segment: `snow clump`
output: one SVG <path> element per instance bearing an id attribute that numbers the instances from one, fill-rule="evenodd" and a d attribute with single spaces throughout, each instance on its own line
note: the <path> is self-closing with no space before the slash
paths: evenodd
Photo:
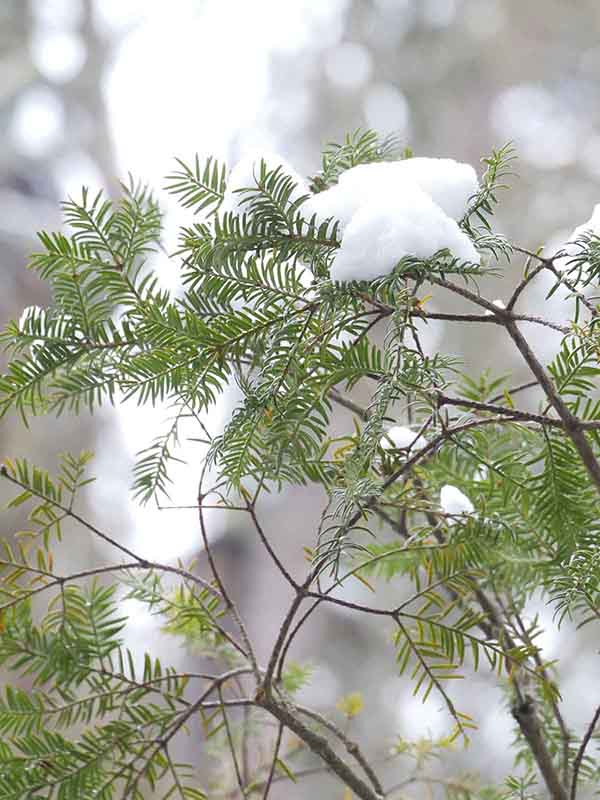
<path id="1" fill-rule="evenodd" d="M 423 191 L 413 185 L 409 187 L 404 186 L 405 193 L 383 194 L 371 202 L 362 206 L 352 218 L 344 232 L 341 245 L 332 264 L 331 277 L 333 281 L 372 280 L 391 271 L 404 256 L 426 259 L 446 247 L 454 256 L 464 261 L 479 263 L 479 256 L 472 242 L 453 220 Z"/>
<path id="2" fill-rule="evenodd" d="M 456 221 L 462 219 L 468 209 L 469 201 L 479 190 L 477 175 L 473 167 L 469 164 L 457 162 L 449 158 L 437 158 L 413 157 L 396 163 L 398 172 L 411 180 L 430 196 L 433 201 L 450 217 Z"/>
<path id="3" fill-rule="evenodd" d="M 314 214 L 318 225 L 332 217 L 340 222 L 343 229 L 360 207 L 371 201 L 387 190 L 405 196 L 416 186 L 427 194 L 441 208 L 444 213 L 456 221 L 460 220 L 467 211 L 469 200 L 479 190 L 477 176 L 472 166 L 451 159 L 417 157 L 391 162 L 379 162 L 358 165 L 342 173 L 336 185 L 311 197 L 303 206 L 304 215 L 308 218 Z"/>
<path id="4" fill-rule="evenodd" d="M 395 449 L 407 449 L 411 447 L 423 447 L 426 443 L 426 439 L 422 436 L 417 434 L 406 426 L 393 426 L 380 438 L 380 445 L 384 450 Z"/>
<path id="5" fill-rule="evenodd" d="M 444 513 L 451 515 L 472 514 L 475 510 L 473 505 L 469 498 L 460 490 L 454 486 L 446 484 L 441 488 L 440 495 L 440 505 Z"/>
<path id="6" fill-rule="evenodd" d="M 427 158 L 410 158 L 399 161 L 358 165 L 342 173 L 336 185 L 311 197 L 301 207 L 306 220 L 314 217 L 318 225 L 331 218 L 339 221 L 343 240 L 333 262 L 331 278 L 338 281 L 370 280 L 390 272 L 404 256 L 427 259 L 443 248 L 461 260 L 479 264 L 480 258 L 471 241 L 457 224 L 467 211 L 469 201 L 479 188 L 475 170 L 469 165 L 449 159 Z"/>

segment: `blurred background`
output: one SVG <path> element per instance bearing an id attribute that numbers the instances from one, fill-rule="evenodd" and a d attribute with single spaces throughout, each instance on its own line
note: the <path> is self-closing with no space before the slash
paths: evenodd
<path id="1" fill-rule="evenodd" d="M 153 184 L 167 213 L 166 245 L 173 246 L 183 216 L 161 190 L 174 158 L 213 154 L 233 164 L 246 150 L 277 150 L 305 175 L 318 171 L 321 146 L 363 125 L 398 134 L 418 155 L 445 156 L 474 163 L 510 138 L 519 155 L 512 191 L 505 195 L 497 218 L 499 230 L 527 248 L 564 240 L 573 227 L 588 219 L 600 195 L 600 4 L 592 0 L 272 0 L 2 0 L 0 7 L 0 314 L 2 322 L 19 317 L 25 305 L 47 303 L 46 290 L 25 267 L 38 230 L 60 227 L 60 199 L 79 193 L 82 183 L 118 194 L 118 180 L 130 173 Z M 140 510 L 127 500 L 133 454 L 148 442 L 166 411 L 121 408 L 78 419 L 36 420 L 28 433 L 10 419 L 1 422 L 1 454 L 26 456 L 51 469 L 62 450 L 95 449 L 98 483 L 88 497 L 87 513 L 100 526 L 154 559 L 201 555 L 195 511 Z M 293 658 L 311 657 L 317 672 L 303 699 L 330 710 L 341 695 L 364 686 L 367 711 L 353 724 L 372 754 L 382 755 L 395 736 L 443 735 L 451 728 L 435 697 L 425 707 L 411 697 L 406 680 L 396 678 L 388 633 L 329 609 L 298 642 Z M 273 639 L 288 597 L 240 520 L 212 517 L 211 523 L 218 556 L 264 654 Z M 460 708 L 477 714 L 481 729 L 468 752 L 457 749 L 451 764 L 435 766 L 440 775 L 468 769 L 491 781 L 510 769 L 511 720 L 492 681 L 482 672 L 457 701 Z M 579 669 L 588 670 L 595 644 L 567 628 L 556 634 L 548 610 L 532 607 L 552 628 L 544 638 L 546 658 L 560 655 L 567 718 L 579 727 L 598 698 L 598 687 L 581 687 Z M 267 526 L 282 553 L 298 566 L 311 539 L 324 499 L 311 489 L 292 489 L 266 509 Z M 472 331 L 428 326 L 427 345 L 461 353 L 469 371 L 514 369 L 517 382 L 523 375 L 506 342 L 497 340 L 493 325 Z M 182 667 L 194 663 L 194 654 L 177 652 L 136 604 L 129 603 L 129 645 L 166 655 Z M 76 530 L 64 566 L 91 564 L 114 556 Z M 194 504 L 199 454 L 177 472 L 176 501 Z M 316 790 L 342 798 L 340 786 L 318 776 L 303 787 L 277 788 L 272 797 L 304 798 Z M 161 257 L 155 263 L 166 286 L 178 287 L 177 265 Z M 218 430 L 235 399 L 226 395 L 208 422 Z M 557 342 L 546 334 L 532 341 L 544 358 L 550 358 Z M 528 294 L 529 311 L 544 303 L 543 284 Z M 390 784 L 406 775 L 407 764 L 400 762 L 386 773 Z M 558 320 L 565 312 L 555 298 L 544 312 Z M 351 417 L 341 415 L 335 423 L 341 431 L 351 426 Z M 197 758 L 196 741 L 183 744 L 188 757 Z M 492 281 L 485 287 L 490 298 L 503 297 Z"/>

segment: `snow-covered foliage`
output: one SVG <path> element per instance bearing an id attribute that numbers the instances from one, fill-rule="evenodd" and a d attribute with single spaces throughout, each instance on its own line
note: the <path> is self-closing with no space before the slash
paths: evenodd
<path id="1" fill-rule="evenodd" d="M 329 220 L 337 220 L 342 238 L 341 245 L 333 260 L 331 276 L 334 281 L 371 280 L 388 273 L 407 255 L 425 260 L 446 249 L 457 260 L 479 264 L 480 258 L 471 240 L 458 224 L 465 214 L 470 200 L 476 193 L 479 187 L 475 170 L 469 165 L 449 159 L 419 157 L 387 162 L 364 163 L 343 171 L 335 185 L 308 198 L 301 206 L 301 213 L 307 221 L 313 220 L 319 225 Z M 288 199 L 292 203 L 311 193 L 307 182 L 283 157 L 273 153 L 253 153 L 241 159 L 231 171 L 227 180 L 227 187 L 220 209 L 221 213 L 241 214 L 252 209 L 252 188 L 258 189 L 261 180 L 278 168 L 296 184 Z"/>
<path id="2" fill-rule="evenodd" d="M 318 225 L 329 219 L 339 220 L 342 236 L 341 246 L 334 260 L 331 277 L 337 281 L 370 280 L 390 272 L 403 257 L 410 256 L 426 259 L 445 248 L 457 259 L 479 264 L 480 258 L 471 241 L 457 224 L 467 211 L 469 200 L 478 190 L 477 176 L 472 166 L 449 159 L 425 158 L 411 158 L 398 161 L 358 165 L 342 173 L 336 185 L 310 198 L 302 207 L 307 220 L 314 216 Z"/>

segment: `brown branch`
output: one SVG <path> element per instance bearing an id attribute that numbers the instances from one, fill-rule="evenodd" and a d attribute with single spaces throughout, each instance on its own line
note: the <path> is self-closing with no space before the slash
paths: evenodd
<path id="1" fill-rule="evenodd" d="M 280 723 L 278 728 L 278 732 L 274 748 L 273 755 L 269 772 L 265 785 L 263 795 L 263 800 L 268 800 L 268 795 L 274 779 L 276 765 L 278 760 L 279 752 L 281 745 L 284 728 L 284 724 Z"/>
<path id="2" fill-rule="evenodd" d="M 313 604 L 302 616 L 291 631 L 284 645 L 281 649 L 277 669 L 276 680 L 277 682 L 281 681 L 284 666 L 288 651 L 297 634 L 307 620 L 321 603 L 320 599 L 313 603 Z"/>
<path id="3" fill-rule="evenodd" d="M 507 314 L 506 310 L 501 309 L 490 301 L 478 294 L 464 287 L 446 280 L 436 275 L 431 274 L 428 279 L 431 283 L 437 285 L 450 291 L 489 311 L 495 316 L 501 319 L 503 315 Z"/>
<path id="4" fill-rule="evenodd" d="M 329 390 L 328 395 L 331 399 L 339 405 L 351 411 L 364 421 L 368 420 L 368 414 L 366 410 L 336 389 L 334 388 Z"/>
<path id="5" fill-rule="evenodd" d="M 587 728 L 574 760 L 573 765 L 572 778 L 570 794 L 570 800 L 576 800 L 578 774 L 588 745 L 591 739 L 595 728 L 600 718 L 600 706 L 598 706 L 590 723 Z"/>
<path id="6" fill-rule="evenodd" d="M 576 448 L 596 488 L 600 491 L 600 466 L 582 429 L 582 423 L 573 415 L 556 390 L 554 384 L 531 349 L 528 343 L 517 326 L 513 315 L 507 311 L 496 307 L 487 300 L 467 289 L 440 278 L 433 276 L 431 282 L 462 296 L 474 303 L 491 311 L 504 320 L 504 327 L 544 391 L 550 404 L 555 410 L 564 424 L 564 429 Z"/>
<path id="7" fill-rule="evenodd" d="M 566 797 L 557 772 L 553 764 L 540 731 L 540 724 L 533 708 L 526 715 L 520 714 L 520 727 L 538 764 L 549 789 L 557 800 Z M 579 420 L 564 412 L 565 407 L 558 408 L 553 404 L 561 419 L 553 420 L 546 417 L 496 406 L 492 404 L 469 404 L 456 397 L 456 405 L 497 414 L 519 420 L 558 427 L 567 430 L 568 435 L 572 435 L 574 426 L 584 426 Z M 502 622 L 500 614 L 480 588 L 474 585 L 473 590 L 475 597 L 490 621 L 491 627 L 484 623 L 481 627 L 488 636 L 492 635 L 504 642 L 506 647 L 514 646 L 514 642 Z M 476 302 L 499 316 L 501 321 L 513 336 L 516 329 L 518 345 L 521 345 L 520 333 L 516 327 L 514 315 L 495 308 L 490 308 L 488 302 L 466 290 L 457 288 L 457 292 Z M 433 452 L 436 445 L 423 448 L 410 459 L 386 481 L 386 488 L 427 454 Z M 547 391 L 553 388 L 548 381 L 541 381 L 540 368 L 534 370 L 537 380 L 517 387 L 517 391 L 539 384 Z M 364 411 L 341 396 L 333 399 L 364 418 Z M 354 524 L 360 516 L 360 512 L 351 520 L 350 525 Z M 445 403 L 454 404 L 454 398 L 449 398 Z M 579 434 L 587 445 L 583 432 L 579 430 Z M 442 440 L 449 434 L 445 432 L 438 438 Z M 313 595 L 317 600 L 314 609 L 320 600 L 319 596 Z M 374 609 L 370 609 L 371 613 L 382 613 Z M 528 362 L 531 368 L 534 363 L 528 358 Z M 523 352 L 522 346 L 518 348 Z"/>
<path id="8" fill-rule="evenodd" d="M 256 530 L 262 543 L 270 557 L 281 574 L 294 590 L 298 590 L 299 585 L 290 574 L 272 547 L 261 525 L 258 520 L 254 506 L 248 502 L 247 509 Z"/>
<path id="9" fill-rule="evenodd" d="M 362 800 L 383 800 L 384 795 L 375 791 L 364 780 L 358 776 L 346 762 L 336 754 L 326 739 L 303 724 L 291 708 L 283 701 L 277 701 L 272 697 L 263 696 L 258 704 L 270 713 L 304 742 L 314 754 L 321 758 L 342 781 Z"/>
<path id="10" fill-rule="evenodd" d="M 262 692 L 265 696 L 270 697 L 272 693 L 272 685 L 273 675 L 275 671 L 280 654 L 285 644 L 287 634 L 293 622 L 295 616 L 305 596 L 305 589 L 302 591 L 298 590 L 284 619 L 270 657 L 262 684 Z"/>
<path id="11" fill-rule="evenodd" d="M 549 682 L 549 675 L 544 663 L 540 655 L 540 651 L 534 644 L 529 635 L 520 613 L 516 610 L 514 599 L 509 591 L 510 604 L 511 608 L 509 613 L 504 608 L 505 618 L 512 614 L 516 623 L 516 633 L 526 645 L 532 649 L 532 657 L 538 668 L 538 672 L 545 680 Z M 555 697 L 551 696 L 549 702 L 551 706 L 554 717 L 559 728 L 563 746 L 562 760 L 563 776 L 563 781 L 566 787 L 569 781 L 569 742 L 572 739 Z"/>
<path id="12" fill-rule="evenodd" d="M 494 639 L 500 642 L 505 651 L 516 650 L 516 642 L 502 620 L 502 614 L 479 585 L 474 581 L 468 581 L 475 599 L 486 615 L 486 619 L 479 620 L 477 626 L 488 639 Z M 543 739 L 535 733 L 540 730 L 540 724 L 535 709 L 532 704 L 527 725 L 521 726 L 521 730 L 545 780 L 547 773 L 551 782 L 546 784 L 550 790 L 553 784 L 560 784 L 559 774 L 555 769 Z M 450 588 L 445 586 L 447 594 L 463 608 L 465 605 L 464 599 Z M 518 701 L 517 706 L 523 702 L 523 695 L 516 672 L 513 679 Z M 566 731 L 566 727 L 554 702 L 553 706 L 559 717 L 562 724 L 561 731 Z M 437 531 L 435 535 L 439 543 L 444 541 L 441 532 Z M 387 522 L 393 524 L 393 520 L 383 513 Z M 430 520 L 430 525 L 435 528 L 436 520 Z M 561 795 L 553 796 L 553 800 L 561 800 Z M 546 677 L 543 671 L 542 677 Z"/>
<path id="13" fill-rule="evenodd" d="M 503 321 L 496 313 L 476 314 L 456 314 L 440 312 L 421 312 L 413 316 L 415 316 L 426 319 L 440 320 L 454 322 L 493 324 L 503 326 Z M 564 334 L 568 334 L 572 328 L 548 320 L 539 316 L 520 314 L 511 314 L 515 320 L 539 325 L 550 328 Z M 499 309 L 495 306 L 497 312 Z"/>
<path id="14" fill-rule="evenodd" d="M 541 726 L 535 710 L 534 699 L 526 695 L 513 706 L 512 713 L 518 725 L 530 748 L 551 796 L 552 800 L 568 800 L 567 792 L 561 781 L 546 745 Z"/>
<path id="15" fill-rule="evenodd" d="M 421 448 L 409 456 L 383 483 L 381 493 L 383 493 L 403 476 L 411 471 L 414 466 L 432 455 L 443 442 L 457 434 L 473 428 L 493 424 L 500 424 L 504 418 L 498 416 L 472 420 L 445 429 Z M 344 527 L 348 531 L 354 526 L 367 510 L 373 509 L 378 500 L 379 495 L 371 498 L 348 521 Z"/>
<path id="16" fill-rule="evenodd" d="M 246 792 L 244 788 L 244 782 L 236 752 L 228 716 L 224 706 L 224 701 L 221 684 L 217 688 L 219 699 L 219 704 L 222 710 L 222 714 L 229 748 L 239 789 L 242 797 L 246 797 Z"/>
<path id="17" fill-rule="evenodd" d="M 513 418 L 515 420 L 562 428 L 564 427 L 564 423 L 560 420 L 541 415 L 501 406 L 495 404 L 463 399 L 457 397 L 453 397 L 441 393 L 437 394 L 439 406 L 449 405 L 463 408 L 475 411 L 483 411 Z"/>
<path id="18" fill-rule="evenodd" d="M 360 765 L 378 794 L 383 795 L 384 793 L 383 789 L 376 774 L 363 754 L 358 744 L 350 739 L 332 722 L 317 712 L 294 703 L 294 708 L 301 713 L 309 716 L 332 732 L 344 745 L 347 751 Z"/>
<path id="19" fill-rule="evenodd" d="M 543 270 L 547 267 L 548 263 L 545 259 L 540 261 L 536 267 L 525 275 L 515 289 L 506 306 L 507 311 L 511 312 L 520 296 L 534 278 Z M 531 256 L 529 256 L 527 263 L 529 263 Z"/>
<path id="20" fill-rule="evenodd" d="M 198 500 L 198 515 L 202 540 L 209 564 L 212 573 L 218 586 L 228 610 L 231 614 L 235 621 L 239 630 L 241 638 L 244 643 L 246 651 L 245 655 L 251 663 L 256 681 L 260 682 L 260 672 L 254 651 L 244 623 L 235 604 L 232 600 L 227 591 L 221 578 L 214 559 L 208 538 L 202 504 L 205 496 L 202 491 L 203 481 L 208 465 L 205 463 L 199 480 L 197 502 Z"/>
<path id="21" fill-rule="evenodd" d="M 538 383 L 537 380 L 532 380 L 516 386 L 506 389 L 506 392 L 511 396 L 521 392 L 530 388 L 538 387 Z M 495 403 L 505 398 L 506 394 L 503 392 L 490 398 L 489 403 Z"/>
<path id="22" fill-rule="evenodd" d="M 227 681 L 239 675 L 247 673 L 247 668 L 237 668 L 218 676 L 196 701 L 190 704 L 186 710 L 180 715 L 168 731 L 156 739 L 156 746 L 151 751 L 141 768 L 136 770 L 136 778 L 131 777 L 124 791 L 123 800 L 134 793 L 145 770 L 160 751 L 166 747 L 169 743 L 194 714 L 203 706 L 206 699 L 214 690 L 218 691 L 220 698 L 219 706 L 224 705 L 221 696 L 221 686 Z M 138 756 L 130 764 L 134 764 Z"/>
<path id="23" fill-rule="evenodd" d="M 582 429 L 582 423 L 570 410 L 558 393 L 552 380 L 532 351 L 527 341 L 521 333 L 513 320 L 507 318 L 505 327 L 516 346 L 543 389 L 550 404 L 564 423 L 564 429 L 578 452 L 596 488 L 600 491 L 600 465 Z"/>
<path id="24" fill-rule="evenodd" d="M 61 504 L 61 503 L 38 492 L 33 488 L 23 483 L 8 472 L 7 468 L 4 464 L 0 466 L 0 476 L 6 479 L 13 484 L 30 492 L 33 496 L 52 504 L 53 507 L 58 509 L 90 531 L 97 537 L 139 563 L 149 563 L 131 550 L 97 528 L 76 513 L 70 508 Z"/>

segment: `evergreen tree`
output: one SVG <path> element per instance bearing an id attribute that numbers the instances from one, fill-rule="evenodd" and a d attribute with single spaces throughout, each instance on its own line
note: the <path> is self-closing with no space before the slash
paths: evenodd
<path id="1" fill-rule="evenodd" d="M 514 158 L 510 146 L 491 154 L 478 187 L 457 216 L 456 192 L 470 183 L 453 183 L 447 164 L 415 159 L 393 139 L 361 130 L 325 150 L 320 171 L 306 184 L 284 164 L 254 163 L 243 181 L 214 160 L 179 165 L 167 184 L 183 205 L 199 213 L 199 222 L 183 228 L 172 265 L 180 265 L 184 290 L 178 297 L 160 288 L 147 257 L 161 245 L 161 211 L 148 189 L 130 180 L 117 203 L 88 191 L 64 204 L 67 233 L 43 233 L 31 264 L 54 294 L 50 309 L 30 308 L 1 335 L 10 360 L 0 383 L 0 408 L 27 421 L 36 414 L 83 413 L 118 399 L 145 405 L 168 401 L 174 410 L 163 433 L 139 454 L 132 489 L 142 503 L 167 497 L 181 426 L 191 421 L 208 447 L 198 479 L 197 510 L 209 580 L 193 565 L 157 563 L 77 512 L 77 497 L 89 482 L 90 453 L 64 456 L 55 476 L 22 459 L 6 460 L 0 474 L 16 489 L 10 507 L 28 506 L 29 529 L 2 541 L 0 664 L 33 683 L 30 693 L 7 685 L 0 699 L 0 799 L 267 797 L 275 785 L 324 771 L 338 777 L 348 796 L 369 799 L 409 797 L 422 783 L 451 798 L 490 800 L 532 797 L 575 800 L 578 787 L 598 785 L 600 765 L 589 752 L 600 708 L 584 731 L 576 731 L 564 717 L 555 671 L 535 643 L 542 630 L 522 617 L 526 602 L 539 595 L 554 609 L 556 624 L 585 625 L 598 619 L 598 494 L 600 490 L 597 309 L 586 293 L 600 274 L 600 241 L 590 223 L 556 256 L 520 247 L 493 232 L 492 215 Z M 437 694 L 454 723 L 442 739 L 369 743 L 369 750 L 349 738 L 348 725 L 364 708 L 361 693 L 331 699 L 330 715 L 299 704 L 297 693 L 310 678 L 310 666 L 289 660 L 295 637 L 330 603 L 390 633 L 391 648 L 372 657 L 390 660 L 424 700 Z M 292 595 L 265 663 L 259 663 L 242 609 L 237 607 L 212 552 L 205 511 L 213 506 L 245 515 Z M 452 680 L 477 670 L 493 673 L 515 721 L 515 773 L 498 787 L 473 774 L 437 779 L 429 761 L 476 734 L 477 722 L 453 702 Z M 507 334 L 532 374 L 528 383 L 512 386 L 509 376 L 463 374 L 457 359 L 424 350 L 418 326 L 434 318 L 451 324 L 494 325 Z M 305 532 L 306 569 L 299 575 L 281 558 L 279 543 L 266 535 L 261 501 L 289 485 L 311 483 L 323 488 L 323 512 L 318 530 Z M 122 597 L 138 599 L 163 619 L 164 629 L 214 662 L 212 673 L 179 672 L 147 652 L 142 660 L 123 646 Z M 114 548 L 114 562 L 69 575 L 54 565 L 65 520 Z M 540 273 L 549 273 L 565 297 L 569 324 L 518 313 L 518 300 Z M 214 746 L 221 768 L 209 775 L 173 758 L 174 742 L 188 728 Z M 486 299 L 477 288 L 481 275 L 502 278 L 506 262 L 523 259 L 522 275 L 506 304 Z M 232 381 L 243 395 L 220 436 L 210 437 L 202 418 Z M 561 349 L 547 368 L 537 357 L 525 333 L 535 324 L 562 334 Z M 429 288 L 466 300 L 473 308 L 464 314 L 427 311 Z M 335 406 L 351 411 L 355 425 L 341 438 L 331 434 Z M 369 605 L 345 600 L 342 589 L 355 581 L 373 593 Z M 390 581 L 412 592 L 392 607 L 378 598 Z M 537 412 L 519 408 L 523 393 L 537 391 L 541 399 Z M 356 385 L 368 386 L 371 399 L 363 408 L 351 394 Z"/>

